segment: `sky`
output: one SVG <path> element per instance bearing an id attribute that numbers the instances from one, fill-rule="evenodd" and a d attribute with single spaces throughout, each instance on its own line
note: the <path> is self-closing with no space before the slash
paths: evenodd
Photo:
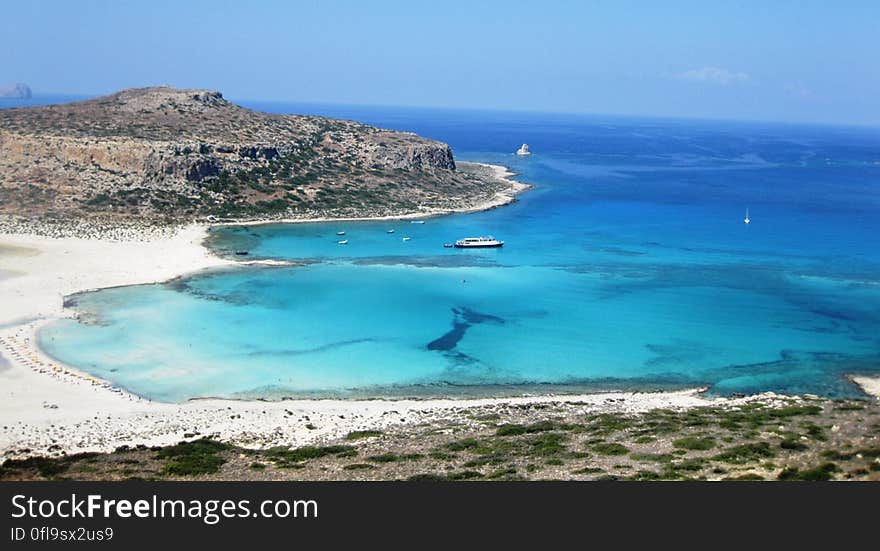
<path id="1" fill-rule="evenodd" d="M 268 0 L 235 1 L 96 1 L 2 0 L 0 4 L 0 83 L 24 82 L 38 94 L 97 95 L 129 87 L 165 84 L 178 87 L 217 89 L 230 99 L 377 105 L 390 105 L 849 124 L 880 125 L 880 1 L 740 0 L 717 1 L 649 0 L 416 1 Z"/>

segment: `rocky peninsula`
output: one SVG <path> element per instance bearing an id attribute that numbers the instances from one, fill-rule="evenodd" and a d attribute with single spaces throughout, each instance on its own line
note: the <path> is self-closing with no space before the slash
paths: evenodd
<path id="1" fill-rule="evenodd" d="M 152 87 L 126 90 L 107 96 L 74 103 L 0 110 L 0 214 L 5 221 L 68 224 L 75 221 L 113 227 L 124 225 L 179 225 L 183 223 L 318 218 L 357 218 L 463 210 L 490 202 L 512 184 L 481 165 L 456 163 L 449 145 L 404 132 L 381 129 L 355 122 L 314 116 L 283 115 L 258 112 L 230 103 L 217 91 Z"/>

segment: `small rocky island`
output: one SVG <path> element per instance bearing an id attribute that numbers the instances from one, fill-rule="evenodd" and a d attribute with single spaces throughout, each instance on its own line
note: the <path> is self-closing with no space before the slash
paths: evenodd
<path id="1" fill-rule="evenodd" d="M 14 83 L 10 84 L 0 84 L 0 99 L 30 99 L 32 96 L 32 91 L 28 85 L 21 83 Z"/>
<path id="2" fill-rule="evenodd" d="M 483 165 L 456 164 L 449 145 L 407 133 L 377 128 L 354 122 L 313 116 L 271 114 L 250 110 L 229 102 L 217 91 L 155 87 L 125 90 L 111 95 L 75 103 L 0 110 L 0 217 L 43 222 L 74 220 L 100 221 L 113 225 L 128 223 L 173 224 L 196 221 L 231 221 L 328 217 L 366 217 L 446 210 L 466 209 L 489 199 L 511 185 Z"/>

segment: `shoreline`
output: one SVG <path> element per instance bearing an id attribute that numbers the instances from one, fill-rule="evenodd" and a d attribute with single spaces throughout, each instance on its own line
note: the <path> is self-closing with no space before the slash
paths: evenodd
<path id="1" fill-rule="evenodd" d="M 458 165 L 475 165 L 488 168 L 493 172 L 492 177 L 507 185 L 506 189 L 497 192 L 490 198 L 467 207 L 425 209 L 424 211 L 380 216 L 352 217 L 323 217 L 266 219 L 247 221 L 219 222 L 209 224 L 210 227 L 239 226 L 257 226 L 279 224 L 295 224 L 341 222 L 359 222 L 401 220 L 416 220 L 456 214 L 463 214 L 486 211 L 507 205 L 516 201 L 519 194 L 532 189 L 532 185 L 512 179 L 516 174 L 506 167 L 501 165 L 464 161 L 459 161 Z"/>
<path id="2" fill-rule="evenodd" d="M 112 384 L 54 360 L 39 348 L 36 336 L 42 324 L 73 315 L 64 305 L 65 296 L 115 286 L 157 283 L 206 270 L 268 263 L 261 261 L 232 260 L 215 255 L 204 244 L 211 226 L 400 219 L 414 219 L 492 209 L 512 202 L 531 185 L 510 179 L 514 174 L 500 165 L 485 165 L 509 186 L 486 200 L 467 208 L 375 218 L 273 220 L 219 224 L 190 224 L 173 232 L 148 230 L 121 240 L 97 237 L 48 237 L 29 234 L 0 233 L 0 293 L 5 299 L 0 321 L 0 462 L 12 458 L 94 451 L 111 451 L 121 445 L 165 445 L 209 435 L 245 447 L 293 446 L 331 440 L 356 430 L 441 420 L 453 412 L 486 407 L 502 408 L 526 404 L 559 403 L 574 404 L 594 412 L 617 411 L 639 412 L 659 408 L 685 409 L 699 406 L 743 404 L 752 400 L 784 398 L 771 393 L 738 398 L 706 398 L 700 389 L 653 392 L 604 392 L 487 398 L 367 399 L 298 399 L 274 401 L 203 398 L 178 404 L 154 402 L 121 389 Z M 863 384 L 856 380 L 869 393 L 880 385 Z"/>
<path id="3" fill-rule="evenodd" d="M 466 208 L 451 209 L 375 217 L 327 218 L 323 217 L 208 223 L 193 223 L 172 228 L 146 227 L 140 230 L 126 229 L 124 239 L 115 236 L 104 238 L 91 233 L 85 237 L 52 237 L 30 233 L 17 233 L 0 230 L 0 292 L 12 290 L 6 297 L 6 308 L 0 312 L 0 332 L 9 327 L 48 317 L 54 318 L 70 316 L 63 306 L 64 296 L 114 287 L 165 282 L 209 268 L 256 265 L 278 266 L 297 264 L 284 261 L 231 259 L 217 255 L 205 246 L 211 227 L 303 223 L 322 223 L 336 221 L 375 221 L 399 219 L 417 219 L 453 214 L 490 210 L 514 202 L 518 194 L 530 189 L 531 185 L 511 179 L 515 174 L 504 166 L 481 163 L 467 163 L 483 166 L 493 171 L 494 177 L 509 186 L 489 199 Z M 34 274 L 48 267 L 39 260 L 46 256 L 56 256 L 51 268 L 63 267 L 48 274 Z M 33 304 L 34 297 L 41 299 L 39 308 Z"/>
<path id="4" fill-rule="evenodd" d="M 0 415 L 4 423 L 0 435 L 0 461 L 15 457 L 113 449 L 116 445 L 139 443 L 174 443 L 198 431 L 186 423 L 197 422 L 215 427 L 215 431 L 243 442 L 260 440 L 260 425 L 252 427 L 248 436 L 243 438 L 217 419 L 227 419 L 229 409 L 286 411 L 296 401 L 305 412 L 320 404 L 336 403 L 335 408 L 351 413 L 369 402 L 386 404 L 378 410 L 390 412 L 406 401 L 310 400 L 269 402 L 254 400 L 199 399 L 179 404 L 154 402 L 126 391 L 106 381 L 51 358 L 38 345 L 38 331 L 45 323 L 75 315 L 64 306 L 65 298 L 75 294 L 113 287 L 159 283 L 206 270 L 254 265 L 294 265 L 287 262 L 234 260 L 218 256 L 205 246 L 210 227 L 223 224 L 196 223 L 174 228 L 148 227 L 102 235 L 100 229 L 84 225 L 84 237 L 49 236 L 32 233 L 0 232 L 0 294 L 5 304 L 0 316 Z M 516 195 L 532 186 L 510 179 L 514 174 L 503 166 L 474 163 L 488 168 L 508 187 L 492 196 L 467 208 L 407 214 L 390 218 L 417 218 L 491 209 L 516 201 Z M 230 223 L 234 225 L 323 222 L 337 219 L 314 218 L 297 220 L 272 220 Z M 144 429 L 146 418 L 155 418 L 160 425 L 172 424 L 176 429 Z M 430 407 L 425 401 L 409 400 L 421 408 Z M 97 419 L 102 419 L 105 426 L 99 430 L 93 428 Z M 382 220 L 390 217 L 366 217 L 352 220 Z M 323 434 L 308 432 L 310 439 Z"/>

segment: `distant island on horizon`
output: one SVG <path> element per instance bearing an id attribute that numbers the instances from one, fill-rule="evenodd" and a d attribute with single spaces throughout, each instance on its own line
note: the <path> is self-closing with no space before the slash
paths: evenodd
<path id="1" fill-rule="evenodd" d="M 511 183 L 483 165 L 456 163 L 449 145 L 420 137 L 412 133 L 386 130 L 351 121 L 315 116 L 270 114 L 251 110 L 227 101 L 220 92 L 205 90 L 181 90 L 165 86 L 124 90 L 107 96 L 70 103 L 0 109 L 0 214 L 44 221 L 101 219 L 112 224 L 138 222 L 169 224 L 197 221 L 233 221 L 327 217 L 369 217 L 441 212 L 476 207 L 511 187 Z"/>
<path id="2" fill-rule="evenodd" d="M 878 123 L 866 122 L 816 120 L 797 120 L 766 118 L 734 117 L 721 117 L 656 113 L 643 113 L 607 111 L 552 110 L 523 108 L 499 108 L 469 105 L 435 105 L 380 103 L 358 103 L 291 98 L 287 97 L 275 98 L 236 96 L 230 97 L 223 93 L 224 99 L 243 108 L 259 111 L 266 107 L 296 108 L 298 114 L 348 120 L 361 120 L 346 115 L 340 116 L 339 112 L 356 111 L 365 113 L 390 109 L 413 111 L 446 112 L 505 113 L 526 116 L 575 117 L 634 120 L 688 122 L 725 125 L 729 124 L 770 125 L 826 128 L 831 127 L 872 131 L 880 129 Z M 46 106 L 94 100 L 120 92 L 69 93 L 65 92 L 38 92 L 26 97 L 0 97 L 12 101 L 0 104 L 0 109 L 36 106 Z M 163 85 L 146 88 L 175 88 Z M 283 114 L 269 108 L 268 113 Z"/>
<path id="3" fill-rule="evenodd" d="M 23 83 L 13 83 L 9 84 L 0 84 L 0 99 L 28 99 L 32 98 L 32 91 L 29 86 Z"/>

